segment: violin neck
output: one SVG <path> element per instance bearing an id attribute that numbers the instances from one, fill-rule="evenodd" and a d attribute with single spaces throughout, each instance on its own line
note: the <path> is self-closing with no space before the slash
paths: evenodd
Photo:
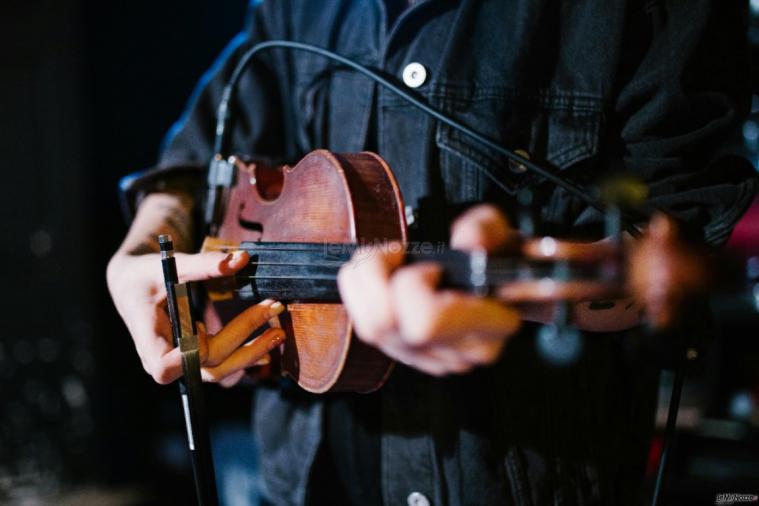
<path id="1" fill-rule="evenodd" d="M 336 283 L 338 270 L 351 259 L 357 264 L 364 260 L 360 255 L 354 258 L 358 245 L 352 244 L 258 242 L 244 242 L 238 246 L 250 254 L 250 264 L 235 275 L 236 285 L 235 290 L 240 298 L 258 300 L 273 298 L 284 302 L 301 301 L 339 302 L 340 298 Z M 481 295 L 489 295 L 499 286 L 515 280 L 525 281 L 560 276 L 570 276 L 574 279 L 592 277 L 596 271 L 575 267 L 568 270 L 564 265 L 559 273 L 555 263 L 529 261 L 512 257 L 501 257 L 489 256 L 482 252 L 470 253 L 442 248 L 407 250 L 406 263 L 434 262 L 442 268 L 441 287 L 459 290 Z"/>

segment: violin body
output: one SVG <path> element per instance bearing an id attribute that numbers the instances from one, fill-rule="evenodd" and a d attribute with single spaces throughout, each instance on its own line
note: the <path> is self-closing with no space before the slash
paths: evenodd
<path id="1" fill-rule="evenodd" d="M 323 149 L 311 153 L 294 166 L 271 167 L 261 164 L 236 161 L 237 175 L 235 184 L 226 191 L 223 221 L 218 231 L 219 240 L 231 248 L 245 242 L 320 243 L 326 245 L 368 243 L 376 241 L 406 241 L 406 226 L 402 198 L 396 181 L 388 165 L 374 153 L 334 154 Z M 350 321 L 342 305 L 337 302 L 307 301 L 289 301 L 285 312 L 273 323 L 284 329 L 286 336 L 281 355 L 281 371 L 291 377 L 305 390 L 315 393 L 334 391 L 368 392 L 378 389 L 390 374 L 394 363 L 383 354 L 354 337 Z M 251 302 L 235 297 L 220 300 L 217 295 L 204 316 L 209 331 L 214 332 Z"/>

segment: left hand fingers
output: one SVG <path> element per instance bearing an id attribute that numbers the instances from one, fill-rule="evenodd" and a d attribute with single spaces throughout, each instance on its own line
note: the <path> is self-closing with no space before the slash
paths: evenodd
<path id="1" fill-rule="evenodd" d="M 449 374 L 460 374 L 470 371 L 476 366 L 489 364 L 497 360 L 505 344 L 505 340 L 483 339 L 475 335 L 463 337 L 459 340 L 443 343 L 432 343 L 428 345 L 414 346 L 408 344 L 398 336 L 390 336 L 383 339 L 381 346 L 382 351 L 402 363 L 431 375 L 438 376 Z"/>
<path id="2" fill-rule="evenodd" d="M 501 339 L 514 333 L 519 329 L 521 322 L 518 312 L 511 308 L 490 299 L 466 295 L 451 291 L 437 291 L 436 289 L 441 273 L 440 268 L 433 264 L 417 264 L 399 269 L 391 280 L 391 288 L 400 336 L 412 345 L 422 345 L 432 341 L 455 340 L 467 335 L 476 335 L 483 339 Z"/>
<path id="3" fill-rule="evenodd" d="M 468 296 L 452 292 L 437 292 L 436 287 L 440 274 L 440 268 L 433 264 L 417 264 L 399 269 L 391 279 L 391 297 L 398 322 L 397 330 L 386 333 L 374 344 L 388 355 L 410 366 L 436 376 L 452 373 L 463 373 L 478 365 L 490 363 L 497 359 L 505 343 L 506 338 L 519 328 L 520 318 L 516 311 L 491 300 Z"/>
<path id="4" fill-rule="evenodd" d="M 483 249 L 492 252 L 508 246 L 513 246 L 519 243 L 520 239 L 518 231 L 512 227 L 504 214 L 495 206 L 484 204 L 471 208 L 456 219 L 451 227 L 451 236 L 450 243 L 452 248 L 466 251 L 479 250 Z"/>

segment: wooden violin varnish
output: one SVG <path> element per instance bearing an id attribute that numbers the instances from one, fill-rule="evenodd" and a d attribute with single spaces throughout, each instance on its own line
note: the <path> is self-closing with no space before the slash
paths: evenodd
<path id="1" fill-rule="evenodd" d="M 247 300 L 235 296 L 240 284 L 239 277 L 258 275 L 260 282 L 269 282 L 267 296 L 287 302 L 287 310 L 277 321 L 287 334 L 281 359 L 281 370 L 309 392 L 344 391 L 367 392 L 378 389 L 389 375 L 394 363 L 380 352 L 353 337 L 351 324 L 343 307 L 337 300 L 328 302 L 316 300 L 309 295 L 309 289 L 318 294 L 325 281 L 335 287 L 334 277 L 340 265 L 323 265 L 326 245 L 394 240 L 406 242 L 406 230 L 403 205 L 397 183 L 387 164 L 374 153 L 340 155 L 321 150 L 308 155 L 296 165 L 273 168 L 260 163 L 250 164 L 237 160 L 237 182 L 226 195 L 223 219 L 216 238 L 207 238 L 202 249 L 206 251 L 233 251 L 246 242 L 317 245 L 312 252 L 260 248 L 251 253 L 251 266 L 237 274 L 238 281 L 227 279 L 208 287 L 211 303 L 205 317 L 210 332 L 216 332 L 245 306 L 266 297 L 250 292 Z M 301 299 L 288 300 L 287 293 L 292 292 L 286 285 L 294 283 L 300 287 L 295 291 Z M 269 277 L 262 276 L 264 269 L 269 271 Z"/>

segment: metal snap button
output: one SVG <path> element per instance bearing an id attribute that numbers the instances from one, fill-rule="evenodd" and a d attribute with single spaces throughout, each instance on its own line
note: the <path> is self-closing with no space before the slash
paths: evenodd
<path id="1" fill-rule="evenodd" d="M 418 88 L 426 81 L 427 75 L 426 68 L 421 64 L 417 62 L 407 64 L 403 71 L 402 77 L 404 84 L 411 88 Z"/>
<path id="2" fill-rule="evenodd" d="M 514 173 L 519 174 L 525 173 L 527 171 L 527 167 L 523 164 L 511 159 L 508 162 L 509 169 Z M 515 149 L 514 153 L 530 161 L 530 154 L 526 150 L 520 149 Z"/>
<path id="3" fill-rule="evenodd" d="M 407 204 L 404 209 L 406 221 L 407 226 L 411 226 L 415 223 L 416 219 L 416 213 L 415 209 L 411 206 Z"/>
<path id="4" fill-rule="evenodd" d="M 408 495 L 407 502 L 408 506 L 430 506 L 430 502 L 427 497 L 419 492 L 415 491 Z"/>

